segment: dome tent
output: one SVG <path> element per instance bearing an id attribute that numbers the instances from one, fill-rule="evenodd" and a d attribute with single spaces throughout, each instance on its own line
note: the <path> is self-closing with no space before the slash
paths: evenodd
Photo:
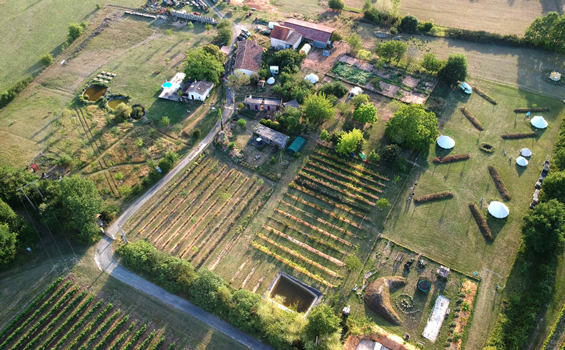
<path id="1" fill-rule="evenodd" d="M 528 148 L 522 148 L 520 152 L 521 156 L 526 157 L 530 157 L 532 154 L 531 150 Z"/>
<path id="2" fill-rule="evenodd" d="M 516 164 L 520 166 L 524 166 L 523 167 L 528 165 L 528 159 L 527 161 L 524 157 L 520 156 L 516 159 Z"/>
<path id="3" fill-rule="evenodd" d="M 489 204 L 488 211 L 493 217 L 501 219 L 501 218 L 505 218 L 509 215 L 509 211 L 508 207 L 504 204 L 500 202 L 496 201 L 494 201 Z"/>
<path id="4" fill-rule="evenodd" d="M 305 80 L 307 80 L 311 82 L 313 84 L 317 83 L 319 81 L 319 77 L 315 74 L 313 73 L 309 73 L 305 78 Z"/>
<path id="5" fill-rule="evenodd" d="M 534 116 L 531 120 L 530 122 L 533 127 L 540 129 L 544 129 L 548 127 L 548 122 L 541 116 Z"/>
<path id="6" fill-rule="evenodd" d="M 441 135 L 437 140 L 437 145 L 442 148 L 445 149 L 452 149 L 455 145 L 455 141 L 450 137 L 445 135 Z"/>

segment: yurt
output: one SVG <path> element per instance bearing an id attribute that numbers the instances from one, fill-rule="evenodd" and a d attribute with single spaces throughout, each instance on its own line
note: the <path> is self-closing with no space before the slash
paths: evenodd
<path id="1" fill-rule="evenodd" d="M 441 135 L 437 140 L 437 145 L 442 148 L 445 149 L 452 149 L 455 145 L 455 141 L 450 137 L 445 135 Z"/>
<path id="2" fill-rule="evenodd" d="M 494 201 L 489 204 L 488 211 L 493 217 L 498 218 L 500 219 L 505 218 L 509 215 L 509 211 L 508 207 L 504 204 L 500 202 L 496 201 Z"/>
<path id="3" fill-rule="evenodd" d="M 516 164 L 520 166 L 524 167 L 528 165 L 528 159 L 527 161 L 524 157 L 520 156 L 516 158 Z"/>
<path id="4" fill-rule="evenodd" d="M 526 157 L 530 157 L 532 154 L 531 150 L 528 148 L 522 148 L 520 152 L 521 156 Z"/>
<path id="5" fill-rule="evenodd" d="M 533 127 L 540 129 L 544 129 L 548 127 L 548 122 L 541 116 L 534 116 L 531 120 L 530 122 Z"/>

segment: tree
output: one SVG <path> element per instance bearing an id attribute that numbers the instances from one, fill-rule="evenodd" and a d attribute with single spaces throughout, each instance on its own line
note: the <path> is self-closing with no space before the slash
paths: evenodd
<path id="1" fill-rule="evenodd" d="M 10 230 L 7 224 L 2 223 L 0 226 L 0 266 L 4 265 L 12 261 L 16 254 L 16 250 L 17 234 L 9 231 Z"/>
<path id="2" fill-rule="evenodd" d="M 380 161 L 380 156 L 374 149 L 369 153 L 368 158 L 370 162 L 375 163 Z"/>
<path id="3" fill-rule="evenodd" d="M 362 11 L 365 12 L 369 11 L 373 6 L 372 7 L 372 3 L 371 0 L 365 0 L 364 5 L 363 3 Z"/>
<path id="4" fill-rule="evenodd" d="M 398 63 L 402 57 L 405 53 L 408 47 L 406 43 L 400 41 L 392 40 L 393 41 L 388 41 L 381 44 L 377 47 L 376 52 L 380 58 L 384 59 L 386 62 L 390 62 L 394 59 Z"/>
<path id="5" fill-rule="evenodd" d="M 68 42 L 70 43 L 77 39 L 83 32 L 86 25 L 77 23 L 72 23 L 69 25 L 68 32 Z"/>
<path id="6" fill-rule="evenodd" d="M 347 133 L 342 134 L 339 138 L 339 140 L 336 146 L 336 152 L 343 154 L 348 154 L 353 152 L 357 152 L 361 148 L 365 141 L 361 130 L 354 128 L 353 130 Z"/>
<path id="7" fill-rule="evenodd" d="M 432 143 L 436 140 L 439 135 L 436 118 L 434 112 L 427 112 L 423 106 L 414 104 L 401 107 L 386 124 L 385 134 L 395 143 L 415 151 L 426 151 Z"/>
<path id="8" fill-rule="evenodd" d="M 237 121 L 237 125 L 243 129 L 245 129 L 247 124 L 247 121 L 245 119 L 241 118 Z"/>
<path id="9" fill-rule="evenodd" d="M 305 80 L 304 77 L 298 74 L 292 75 L 283 71 L 280 76 L 281 85 L 274 85 L 273 91 L 277 94 L 281 95 L 284 99 L 288 100 L 292 100 L 296 99 L 299 104 L 302 104 L 307 96 L 311 94 L 313 88 L 313 84 L 309 81 Z"/>
<path id="10" fill-rule="evenodd" d="M 363 266 L 362 262 L 360 260 L 357 256 L 353 255 L 348 255 L 344 260 L 347 269 L 350 271 L 360 270 Z"/>
<path id="11" fill-rule="evenodd" d="M 440 70 L 441 70 L 445 62 L 438 59 L 436 57 L 434 53 L 426 53 L 423 58 L 423 60 L 421 64 L 424 69 L 431 73 L 436 73 Z"/>
<path id="12" fill-rule="evenodd" d="M 452 85 L 457 83 L 459 81 L 464 81 L 467 75 L 467 60 L 464 54 L 454 54 L 450 55 L 446 63 L 443 67 L 438 74 L 439 78 L 448 84 Z"/>
<path id="13" fill-rule="evenodd" d="M 418 24 L 418 20 L 416 17 L 409 15 L 403 17 L 400 24 L 397 28 L 402 32 L 411 33 L 415 33 L 417 30 Z"/>
<path id="14" fill-rule="evenodd" d="M 334 42 L 339 41 L 340 41 L 344 38 L 342 36 L 339 32 L 335 31 L 331 34 L 330 41 Z"/>
<path id="15" fill-rule="evenodd" d="M 257 315 L 257 310 L 262 299 L 260 295 L 245 289 L 240 289 L 233 293 L 232 300 L 234 306 L 230 309 L 228 317 L 229 323 L 245 332 L 255 335 L 259 333 L 261 329 L 260 326 L 260 321 Z"/>
<path id="16" fill-rule="evenodd" d="M 333 81 L 335 82 L 325 84 L 323 85 L 318 89 L 318 93 L 323 93 L 327 96 L 328 95 L 332 95 L 338 97 L 336 98 L 341 98 L 347 94 L 348 90 L 347 88 L 342 82 L 338 81 Z"/>
<path id="17" fill-rule="evenodd" d="M 189 291 L 192 301 L 207 311 L 222 315 L 228 313 L 228 307 L 227 303 L 231 300 L 232 296 L 229 290 L 226 291 L 226 287 L 221 277 L 208 270 L 203 270 L 198 275 L 196 279 L 193 283 Z M 226 301 L 226 292 L 229 293 L 229 299 Z"/>
<path id="18" fill-rule="evenodd" d="M 75 175 L 68 177 L 64 177 L 60 183 L 61 196 L 63 207 L 66 213 L 65 219 L 78 233 L 77 237 L 81 241 L 91 243 L 101 234 L 96 223 L 96 218 L 102 209 L 103 201 L 93 181 Z"/>
<path id="19" fill-rule="evenodd" d="M 308 339 L 313 340 L 317 337 L 324 338 L 332 334 L 340 331 L 340 318 L 335 315 L 331 307 L 326 304 L 320 304 L 310 311 L 307 317 L 307 323 L 305 329 L 305 333 Z"/>
<path id="20" fill-rule="evenodd" d="M 215 84 L 219 83 L 221 77 L 224 72 L 224 68 L 223 61 L 225 56 L 219 50 L 216 45 L 207 45 L 199 49 L 187 51 L 185 73 L 190 79 L 199 80 L 207 80 Z"/>
<path id="21" fill-rule="evenodd" d="M 541 254 L 546 254 L 553 253 L 561 249 L 565 241 L 564 235 L 565 225 L 565 206 L 554 198 L 549 201 L 538 204 L 534 210 L 529 212 L 524 218 L 522 226 L 522 231 L 524 243 L 534 251 Z"/>
<path id="22" fill-rule="evenodd" d="M 217 34 L 215 38 L 214 37 L 214 42 L 218 44 L 219 45 L 229 45 L 231 42 L 233 34 L 233 28 L 232 24 L 229 20 L 225 19 L 219 22 L 216 27 L 217 31 Z"/>
<path id="23" fill-rule="evenodd" d="M 279 123 L 282 131 L 290 133 L 294 133 L 298 132 L 302 129 L 302 125 L 300 124 L 301 118 L 301 111 L 297 108 L 292 107 L 288 107 L 276 118 Z"/>
<path id="24" fill-rule="evenodd" d="M 200 138 L 201 137 L 201 133 L 202 133 L 200 128 L 195 128 L 192 132 L 192 137 L 196 140 Z"/>
<path id="25" fill-rule="evenodd" d="M 331 9 L 338 10 L 342 10 L 345 6 L 345 4 L 343 0 L 329 0 L 328 3 L 328 4 Z"/>
<path id="26" fill-rule="evenodd" d="M 331 136 L 327 130 L 325 129 L 323 129 L 320 134 L 320 139 L 325 141 L 329 141 L 331 140 Z"/>
<path id="27" fill-rule="evenodd" d="M 289 312 L 280 308 L 276 303 L 266 299 L 262 299 L 257 310 L 257 313 L 261 322 L 262 334 L 273 348 L 283 350 L 290 350 L 295 348 L 295 344 L 299 341 L 305 326 L 306 320 L 302 313 Z M 277 303 L 283 304 L 282 300 L 278 295 L 274 298 Z"/>
<path id="28" fill-rule="evenodd" d="M 244 85 L 249 85 L 250 83 L 250 77 L 244 73 L 240 71 L 237 71 L 233 74 L 228 76 L 227 82 L 227 86 L 231 87 L 235 89 L 236 89 Z"/>
<path id="29" fill-rule="evenodd" d="M 373 123 L 377 121 L 377 108 L 371 103 L 365 103 L 356 108 L 353 114 L 353 118 L 360 122 L 363 126 L 366 123 Z"/>
<path id="30" fill-rule="evenodd" d="M 114 112 L 115 118 L 117 122 L 121 122 L 127 119 L 129 119 L 132 113 L 132 107 L 129 105 L 125 103 L 121 103 L 115 108 Z"/>
<path id="31" fill-rule="evenodd" d="M 380 198 L 376 203 L 377 207 L 381 210 L 385 209 L 391 205 L 387 199 L 385 198 Z"/>
<path id="32" fill-rule="evenodd" d="M 273 56 L 272 61 L 272 65 L 278 66 L 281 71 L 286 68 L 287 71 L 294 73 L 298 72 L 305 57 L 305 56 L 296 51 L 292 49 L 287 49 L 276 52 Z"/>
<path id="33" fill-rule="evenodd" d="M 550 12 L 544 16 L 536 18 L 525 31 L 525 40 L 537 46 L 549 49 L 551 50 L 550 44 L 554 38 L 553 39 L 552 32 L 554 27 L 561 19 L 558 13 L 554 12 Z"/>
<path id="34" fill-rule="evenodd" d="M 357 51 L 357 58 L 358 58 L 362 60 L 369 60 L 371 57 L 371 52 L 367 50 L 363 49 L 361 49 Z"/>
<path id="35" fill-rule="evenodd" d="M 362 40 L 360 36 L 354 33 L 347 38 L 347 42 L 350 46 L 353 54 L 355 55 L 356 54 L 358 50 L 362 48 Z"/>
<path id="36" fill-rule="evenodd" d="M 325 94 L 321 93 L 322 94 L 314 94 L 309 96 L 304 100 L 304 104 L 302 108 L 303 114 L 306 119 L 310 124 L 315 125 L 319 125 L 328 120 L 335 115 L 335 110 L 332 104 Z"/>
<path id="37" fill-rule="evenodd" d="M 355 96 L 354 96 L 352 100 L 352 102 L 355 108 L 357 108 L 362 105 L 370 102 L 370 96 L 366 94 L 359 94 Z"/>
<path id="38" fill-rule="evenodd" d="M 48 66 L 52 64 L 54 60 L 53 56 L 51 53 L 47 53 L 49 54 L 42 55 L 40 59 L 41 62 L 46 66 Z"/>
<path id="39" fill-rule="evenodd" d="M 541 201 L 548 201 L 552 199 L 557 199 L 560 203 L 565 203 L 565 171 L 560 171 L 558 172 L 550 172 L 546 178 L 544 179 L 541 194 Z"/>

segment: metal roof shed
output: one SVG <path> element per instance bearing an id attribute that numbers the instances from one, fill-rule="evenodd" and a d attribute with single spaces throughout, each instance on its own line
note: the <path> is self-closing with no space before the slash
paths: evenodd
<path id="1" fill-rule="evenodd" d="M 304 146 L 306 144 L 306 140 L 303 138 L 299 136 L 294 140 L 288 148 L 287 151 L 291 154 L 293 154 L 301 151 L 301 150 Z"/>
<path id="2" fill-rule="evenodd" d="M 282 149 L 285 149 L 288 142 L 289 138 L 288 136 L 281 133 L 272 129 L 261 124 L 258 124 L 252 132 L 262 139 L 260 140 L 269 144 L 274 145 Z"/>

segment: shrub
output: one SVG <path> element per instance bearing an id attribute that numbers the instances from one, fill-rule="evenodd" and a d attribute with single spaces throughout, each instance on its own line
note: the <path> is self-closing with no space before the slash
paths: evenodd
<path id="1" fill-rule="evenodd" d="M 421 66 L 429 72 L 434 73 L 436 73 L 441 70 L 445 62 L 436 58 L 435 54 L 430 52 L 425 54 L 422 61 Z"/>
<path id="2" fill-rule="evenodd" d="M 460 107 L 461 112 L 462 112 L 473 125 L 476 128 L 481 131 L 485 130 L 484 129 L 484 128 L 480 122 L 469 110 L 464 107 Z"/>
<path id="3" fill-rule="evenodd" d="M 433 160 L 434 163 L 439 164 L 449 163 L 459 161 L 466 160 L 470 158 L 470 154 L 461 154 L 457 155 L 453 155 L 442 157 L 435 157 Z"/>
<path id="4" fill-rule="evenodd" d="M 274 121 L 267 119 L 261 119 L 259 123 L 277 131 L 280 131 L 281 127 L 279 122 L 278 121 Z"/>
<path id="5" fill-rule="evenodd" d="M 398 29 L 395 27 L 391 27 L 390 30 L 390 34 L 393 35 L 397 35 L 398 33 Z"/>
<path id="6" fill-rule="evenodd" d="M 130 118 L 132 114 L 133 110 L 131 106 L 125 103 L 120 103 L 116 108 L 114 112 L 115 118 L 117 122 L 121 122 Z"/>
<path id="7" fill-rule="evenodd" d="M 343 0 L 329 0 L 328 3 L 328 4 L 331 9 L 338 10 L 342 10 L 345 6 L 345 4 Z"/>
<path id="8" fill-rule="evenodd" d="M 331 140 L 331 136 L 327 130 L 325 129 L 323 129 L 320 134 L 320 139 L 329 142 Z"/>
<path id="9" fill-rule="evenodd" d="M 161 125 L 165 127 L 169 125 L 170 124 L 170 120 L 169 117 L 165 116 L 164 115 L 161 119 Z"/>
<path id="10" fill-rule="evenodd" d="M 459 81 L 464 81 L 467 75 L 467 60 L 464 54 L 453 54 L 449 56 L 449 57 L 445 65 L 441 69 L 438 73 L 439 78 L 451 86 Z"/>
<path id="11" fill-rule="evenodd" d="M 368 156 L 369 161 L 375 163 L 380 161 L 380 156 L 375 150 L 371 150 L 371 151 Z"/>
<path id="12" fill-rule="evenodd" d="M 414 202 L 420 204 L 418 203 L 422 203 L 432 201 L 436 201 L 445 199 L 449 199 L 453 197 L 453 195 L 451 191 L 444 191 L 442 192 L 434 193 L 422 196 L 416 197 L 414 198 Z"/>
<path id="13" fill-rule="evenodd" d="M 418 24 L 418 20 L 416 17 L 409 15 L 403 17 L 399 26 L 398 25 L 398 30 L 402 32 L 409 33 L 415 33 L 417 30 Z"/>
<path id="14" fill-rule="evenodd" d="M 380 199 L 376 201 L 376 203 L 377 207 L 381 210 L 385 209 L 391 205 L 389 201 L 385 198 L 380 198 Z"/>
<path id="15" fill-rule="evenodd" d="M 417 28 L 418 32 L 424 33 L 428 33 L 429 32 L 433 29 L 434 25 L 434 24 L 433 20 L 429 20 L 431 21 L 421 22 L 419 23 Z"/>
<path id="16" fill-rule="evenodd" d="M 536 133 L 534 132 L 523 132 L 519 133 L 513 133 L 503 134 L 501 137 L 504 139 L 515 139 L 532 138 L 536 137 Z"/>
<path id="17" fill-rule="evenodd" d="M 487 94 L 479 88 L 477 87 L 475 87 L 474 90 L 478 95 L 482 97 L 489 102 L 494 105 L 497 105 L 497 102 Z"/>
<path id="18" fill-rule="evenodd" d="M 485 218 L 482 214 L 477 206 L 473 203 L 474 204 L 469 204 L 469 207 L 472 214 L 479 228 L 479 229 L 483 235 L 487 240 L 492 241 L 493 239 L 492 233 L 489 227 Z"/>
<path id="19" fill-rule="evenodd" d="M 493 166 L 489 166 L 488 169 L 490 174 L 499 193 L 504 200 L 508 201 L 512 198 L 508 190 L 503 181 L 499 171 L 495 168 Z"/>
<path id="20" fill-rule="evenodd" d="M 192 132 L 192 137 L 195 139 L 199 139 L 201 136 L 201 130 L 199 128 L 195 128 Z"/>
<path id="21" fill-rule="evenodd" d="M 387 146 L 382 150 L 380 155 L 382 160 L 390 164 L 393 164 L 397 162 L 401 156 L 402 151 L 400 147 L 396 144 L 392 144 Z"/>
<path id="22" fill-rule="evenodd" d="M 54 60 L 53 56 L 50 52 L 49 54 L 42 55 L 40 58 L 40 61 L 46 66 L 48 66 L 52 64 Z"/>
<path id="23" fill-rule="evenodd" d="M 247 121 L 245 119 L 241 118 L 239 120 L 238 118 L 237 124 L 238 126 L 242 128 L 242 129 L 246 127 L 247 123 Z"/>
<path id="24" fill-rule="evenodd" d="M 327 96 L 328 95 L 332 95 L 338 97 L 336 98 L 341 98 L 347 94 L 348 90 L 346 86 L 341 82 L 339 81 L 334 81 L 336 82 L 328 83 L 323 85 L 318 89 L 318 93 L 323 93 Z"/>
<path id="25" fill-rule="evenodd" d="M 0 96 L 0 109 L 4 107 L 9 103 L 21 92 L 34 80 L 31 76 L 20 81 L 13 86 L 7 90 L 4 91 Z"/>
<path id="26" fill-rule="evenodd" d="M 348 270 L 350 271 L 357 270 L 361 269 L 363 265 L 359 258 L 357 256 L 353 255 L 347 255 L 349 256 L 345 257 L 344 262 L 345 263 Z"/>

